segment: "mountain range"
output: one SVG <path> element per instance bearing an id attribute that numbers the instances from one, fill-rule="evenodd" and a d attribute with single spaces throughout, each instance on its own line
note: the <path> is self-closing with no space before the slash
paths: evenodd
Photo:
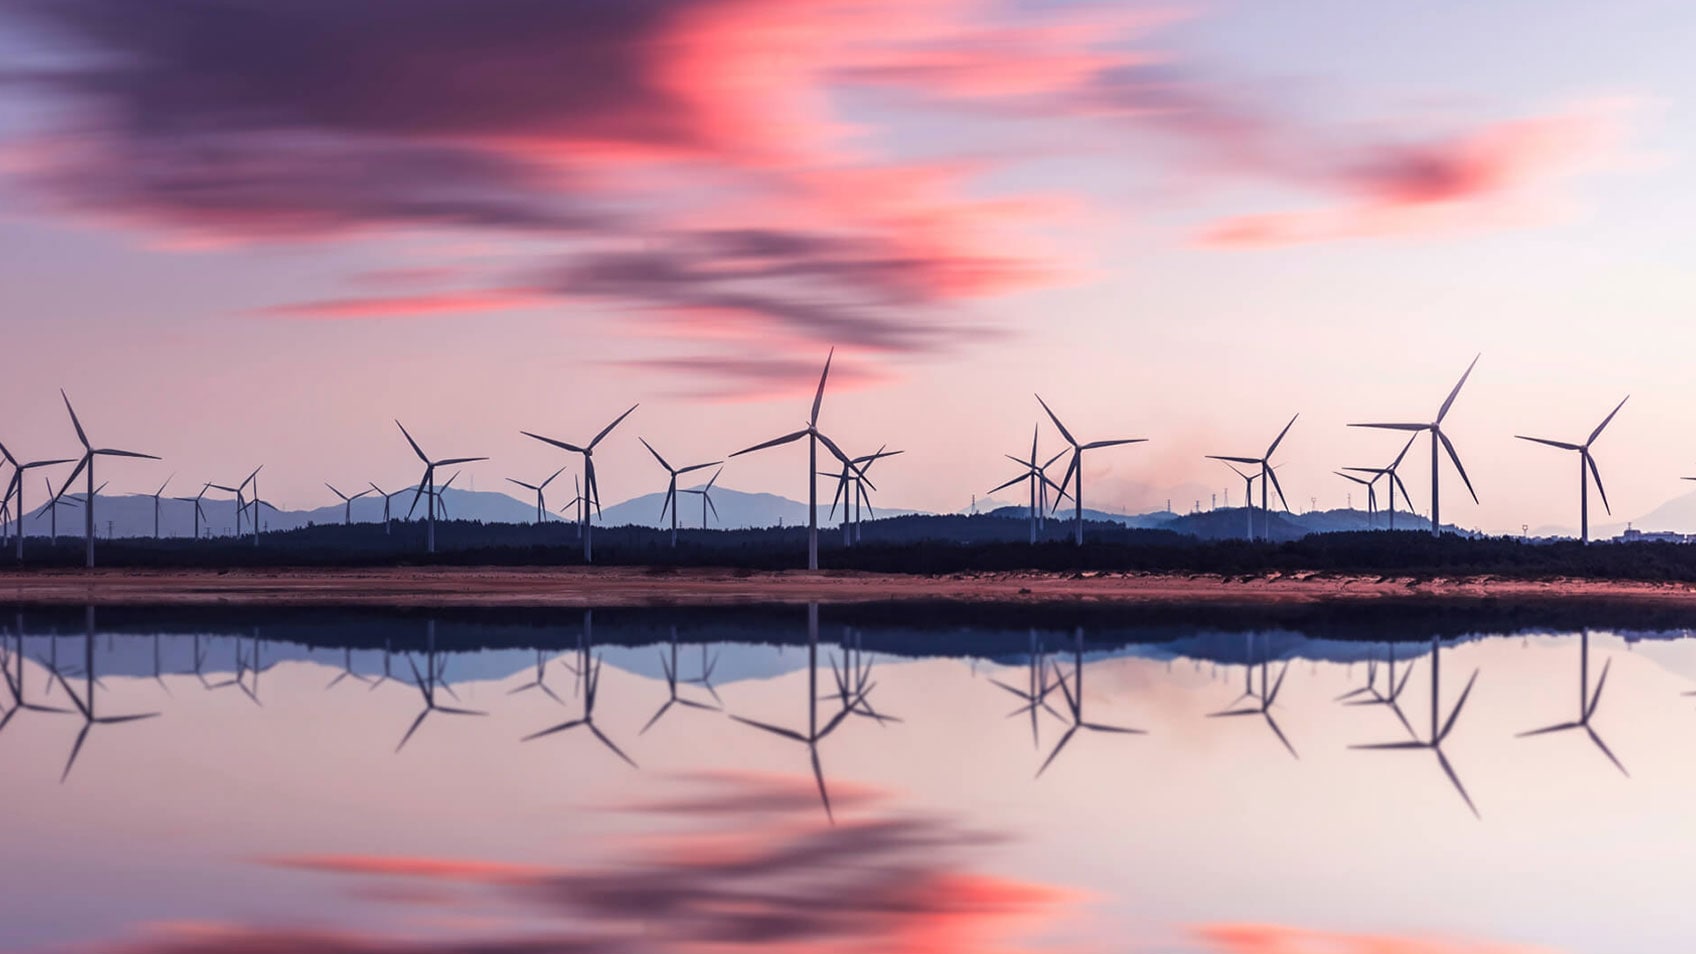
<path id="1" fill-rule="evenodd" d="M 711 492 L 716 513 L 707 513 L 707 525 L 715 529 L 745 529 L 805 525 L 807 504 L 774 494 L 744 492 L 721 486 Z M 1181 514 L 1163 510 L 1137 514 L 1112 513 L 1085 508 L 1085 520 L 1115 523 L 1135 529 L 1161 529 L 1209 540 L 1244 536 L 1248 515 L 1238 506 Z M 503 493 L 450 488 L 442 493 L 447 518 L 488 523 L 532 523 L 536 515 L 535 504 Z M 1383 512 L 1372 518 L 1361 510 L 1340 509 L 1299 513 L 1276 511 L 1270 515 L 1270 538 L 1290 541 L 1312 533 L 1360 531 L 1387 525 Z M 97 536 L 144 537 L 154 535 L 155 499 L 146 495 L 100 495 L 97 499 Z M 1630 523 L 1639 530 L 1696 533 L 1696 491 L 1670 500 Z M 661 526 L 662 493 L 650 493 L 606 507 L 596 522 L 606 526 Z M 285 530 L 343 522 L 344 506 L 340 503 L 306 510 L 264 510 L 264 529 Z M 234 533 L 236 504 L 227 494 L 203 499 L 202 536 L 227 536 Z M 164 537 L 188 537 L 194 532 L 192 504 L 167 496 L 159 502 L 159 533 Z M 57 531 L 60 536 L 81 537 L 85 521 L 79 504 L 69 497 L 58 508 Z M 38 488 L 24 523 L 30 536 L 49 536 L 54 519 L 40 503 L 46 494 Z M 1024 521 L 1028 510 L 1022 505 L 1007 505 L 987 499 L 975 501 L 978 515 Z M 352 521 L 371 524 L 383 520 L 383 499 L 373 495 L 352 502 Z M 679 528 L 702 527 L 701 499 L 696 495 L 680 494 Z M 1397 529 L 1429 529 L 1429 522 L 1418 515 L 1398 510 Z M 877 507 L 866 519 L 926 516 L 922 511 Z M 413 499 L 410 490 L 395 497 L 390 508 L 395 519 L 405 519 Z M 1592 536 L 1600 540 L 1619 535 L 1627 523 L 1595 525 Z M 822 499 L 820 526 L 838 527 L 841 511 L 831 517 L 828 499 Z M 1553 526 L 1534 529 L 1532 536 L 1574 536 L 1572 528 Z M 1073 513 L 1064 509 L 1049 521 L 1068 522 Z M 576 516 L 550 512 L 548 520 L 566 521 Z M 1257 511 L 1257 536 L 1265 531 Z"/>

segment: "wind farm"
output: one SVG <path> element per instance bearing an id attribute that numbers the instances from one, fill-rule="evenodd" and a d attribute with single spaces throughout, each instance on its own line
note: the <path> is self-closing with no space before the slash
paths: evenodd
<path id="1" fill-rule="evenodd" d="M 1086 0 L 334 0 L 0 0 L 0 314 L 0 860 L 0 952 L 345 954 L 981 954 L 1103 950 L 1171 954 L 1679 954 L 1696 929 L 1677 863 L 1696 851 L 1687 751 L 1696 727 L 1696 431 L 1687 224 L 1696 212 L 1693 9 L 1677 4 L 1164 4 Z"/>
<path id="2" fill-rule="evenodd" d="M 895 488 L 926 463 L 925 454 L 889 448 L 851 457 L 821 427 L 834 351 L 826 353 L 803 428 L 751 446 L 709 452 L 680 467 L 644 436 L 631 443 L 665 475 L 664 489 L 603 509 L 595 452 L 624 451 L 617 429 L 639 406 L 631 405 L 581 445 L 521 430 L 520 435 L 575 455 L 537 479 L 502 478 L 531 497 L 455 488 L 462 475 L 489 457 L 431 457 L 402 423 L 395 424 L 421 471 L 413 483 L 392 491 L 391 473 L 353 493 L 325 480 L 337 503 L 331 508 L 289 511 L 259 497 L 260 465 L 226 484 L 207 479 L 194 497 L 168 497 L 174 473 L 147 491 L 113 496 L 88 478 L 97 457 L 128 457 L 138 469 L 156 456 L 94 446 L 62 395 L 81 456 L 22 461 L 4 447 L 8 554 L 15 566 L 67 567 L 78 544 L 88 568 L 97 538 L 116 567 L 396 566 L 427 557 L 445 565 L 590 564 L 774 570 L 834 568 L 927 575 L 967 568 L 1044 572 L 1089 568 L 1163 573 L 1228 572 L 1434 573 L 1459 560 L 1476 572 L 1530 578 L 1573 574 L 1560 535 L 1490 534 L 1428 519 L 1440 509 L 1441 464 L 1445 455 L 1474 502 L 1479 498 L 1444 425 L 1480 361 L 1474 357 L 1427 423 L 1355 423 L 1352 427 L 1410 432 L 1385 466 L 1333 465 L 1332 474 L 1360 492 L 1364 506 L 1294 509 L 1279 470 L 1308 462 L 1276 458 L 1301 416 L 1292 414 L 1262 451 L 1253 455 L 1200 454 L 1195 464 L 1223 463 L 1240 482 L 1240 507 L 1227 486 L 1224 506 L 1197 507 L 1186 513 L 1085 510 L 1084 470 L 1114 474 L 1137 470 L 1135 461 L 1092 464 L 1098 451 L 1134 444 L 1180 442 L 1183 435 L 1081 441 L 1040 395 L 1028 449 L 999 456 L 1019 469 L 987 494 L 1017 489 L 1021 502 L 947 513 L 872 508 L 873 468 Z M 1696 556 L 1686 557 L 1683 542 L 1618 533 L 1578 576 L 1696 580 Z M 805 502 L 732 490 L 722 482 L 748 455 L 804 441 L 809 451 Z M 1580 468 L 1579 523 L 1570 541 L 1591 544 L 1590 483 L 1611 516 L 1612 508 L 1591 449 L 1625 405 L 1621 400 L 1581 443 L 1515 434 L 1520 441 L 1576 452 Z M 1420 514 L 1401 468 L 1421 434 L 1428 434 L 1432 462 L 1429 512 Z M 24 490 L 31 474 L 75 463 L 35 510 L 27 511 Z M 546 492 L 569 472 L 576 495 L 559 509 L 575 520 L 554 520 Z M 227 524 L 202 503 L 209 490 L 230 495 Z M 58 526 L 61 507 L 82 510 L 82 534 Z M 1640 556 L 1613 556 L 1636 544 L 1655 548 L 1648 569 Z M 685 496 L 699 497 L 700 523 L 683 519 Z M 1423 533 L 1441 544 L 1438 549 L 1411 547 L 1409 533 Z M 607 516 L 597 559 L 592 523 Z M 710 471 L 707 482 L 688 488 L 682 478 Z M 835 469 L 818 467 L 820 447 L 835 460 Z M 1068 462 L 1059 481 L 1049 473 L 1063 458 Z M 1043 452 L 1044 431 L 1061 449 Z M 832 493 L 828 507 L 819 495 L 821 480 Z M 991 469 L 996 455 L 986 447 L 982 465 Z M 820 535 L 820 526 L 837 526 L 839 536 Z M 408 497 L 407 509 L 397 513 L 392 501 Z M 104 534 L 96 517 L 110 512 Z"/>

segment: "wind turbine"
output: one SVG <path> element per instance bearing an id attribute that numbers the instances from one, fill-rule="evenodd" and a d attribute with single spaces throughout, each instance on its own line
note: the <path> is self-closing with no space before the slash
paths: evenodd
<path id="1" fill-rule="evenodd" d="M 16 508 L 18 534 L 16 544 L 16 557 L 21 563 L 23 559 L 24 541 L 24 480 L 29 470 L 71 462 L 70 459 L 45 460 L 20 463 L 4 445 L 0 443 L 0 454 L 14 469 L 6 495 L 9 499 L 15 497 L 14 504 Z M 50 497 L 52 484 L 48 483 Z"/>
<path id="2" fill-rule="evenodd" d="M 1582 729 L 1596 746 L 1621 773 L 1629 777 L 1629 773 L 1593 728 L 1591 722 L 1599 702 L 1612 660 L 1605 662 L 1593 692 L 1588 681 L 1589 661 L 1589 630 L 1581 631 L 1581 646 L 1579 676 L 1579 714 L 1577 720 L 1551 725 L 1517 734 L 1521 738 Z"/>
<path id="3" fill-rule="evenodd" d="M 1479 812 L 1441 748 L 1451 732 L 1476 680 L 1479 671 L 1475 669 L 1446 720 L 1441 720 L 1440 701 L 1440 640 L 1433 636 L 1431 657 L 1432 667 L 1430 728 L 1429 737 L 1424 740 L 1414 739 L 1400 742 L 1356 745 L 1350 745 L 1351 749 L 1374 750 L 1428 750 L 1434 752 L 1440 766 L 1476 818 Z"/>
<path id="4" fill-rule="evenodd" d="M 1037 399 L 1066 442 L 1070 445 L 1072 453 L 1065 477 L 1059 482 L 1062 487 L 1075 480 L 1072 493 L 1075 507 L 1075 545 L 1082 547 L 1083 539 L 1082 458 L 1085 451 L 1121 445 L 1145 442 L 1146 438 L 1097 441 L 1080 445 L 1038 394 Z M 1060 504 L 1058 498 L 1054 505 Z"/>
<path id="5" fill-rule="evenodd" d="M 573 523 L 575 524 L 578 538 L 582 540 L 587 501 L 583 494 L 579 478 L 573 475 L 574 498 L 559 509 L 562 514 L 567 512 L 573 507 L 577 507 L 577 516 Z"/>
<path id="6" fill-rule="evenodd" d="M 579 525 L 584 546 L 584 559 L 586 563 L 592 562 L 592 522 L 591 507 L 596 516 L 600 511 L 598 485 L 593 456 L 595 447 L 640 405 L 634 404 L 600 431 L 590 442 L 581 446 L 523 431 L 524 435 L 570 452 L 582 455 L 584 464 L 583 489 L 578 495 L 582 498 Z"/>
<path id="7" fill-rule="evenodd" d="M 1277 491 L 1281 505 L 1288 511 L 1288 505 L 1275 473 L 1275 469 L 1270 464 L 1270 459 L 1299 416 L 1298 414 L 1292 417 L 1260 458 L 1230 456 L 1206 455 L 1211 459 L 1232 463 L 1238 463 L 1258 467 L 1261 481 L 1261 502 L 1260 506 L 1263 516 L 1264 538 L 1271 539 L 1268 484 Z M 1252 520 L 1252 499 L 1245 500 L 1249 505 Z"/>
<path id="8" fill-rule="evenodd" d="M 1344 471 L 1334 471 L 1335 475 L 1366 488 L 1367 494 L 1368 524 L 1369 528 L 1373 526 L 1377 506 L 1375 484 L 1384 475 L 1378 474 L 1369 479 L 1358 477 Z"/>
<path id="9" fill-rule="evenodd" d="M 428 491 L 430 497 L 427 507 L 427 519 L 426 549 L 427 553 L 435 553 L 435 527 L 437 500 L 434 476 L 436 467 L 488 460 L 484 457 L 451 458 L 432 461 L 397 419 L 396 424 L 412 449 L 425 466 L 425 470 L 416 490 L 408 515 L 409 519 L 415 510 L 420 497 Z"/>
<path id="10" fill-rule="evenodd" d="M 1388 528 L 1394 531 L 1395 497 L 1397 489 L 1401 490 L 1404 499 L 1412 510 L 1411 497 L 1397 471 L 1418 436 L 1410 435 L 1407 442 L 1389 466 L 1381 468 L 1345 467 L 1341 469 L 1348 472 L 1374 474 L 1374 483 L 1379 476 L 1388 477 Z"/>
<path id="11" fill-rule="evenodd" d="M 711 508 L 713 516 L 717 517 L 716 505 L 712 503 L 710 492 L 718 477 L 723 472 L 721 467 L 712 476 L 705 485 L 699 488 L 682 489 L 682 493 L 699 495 L 702 499 L 702 512 L 703 518 L 702 529 L 706 529 L 708 509 Z"/>
<path id="12" fill-rule="evenodd" d="M 670 465 L 648 441 L 639 437 L 642 444 L 669 475 L 668 485 L 662 505 L 661 520 L 665 519 L 668 509 L 671 517 L 670 532 L 671 546 L 675 548 L 677 542 L 678 516 L 676 497 L 678 492 L 677 482 L 679 476 L 719 464 L 723 461 L 714 461 L 675 468 Z"/>
<path id="13" fill-rule="evenodd" d="M 1261 475 L 1257 473 L 1246 474 L 1230 462 L 1224 461 L 1226 466 L 1245 481 L 1244 505 L 1247 516 L 1247 539 L 1251 542 L 1255 539 L 1254 528 L 1252 497 L 1252 489 L 1255 480 L 1260 479 Z"/>
<path id="14" fill-rule="evenodd" d="M 79 474 L 86 473 L 87 501 L 85 507 L 85 526 L 86 538 L 85 567 L 92 569 L 94 565 L 95 527 L 94 506 L 95 486 L 94 463 L 97 456 L 107 456 L 159 460 L 157 456 L 108 448 L 96 448 L 92 446 L 65 393 L 61 389 L 61 394 L 71 418 L 79 440 L 84 448 L 84 454 L 60 490 L 60 495 L 69 488 Z"/>
<path id="15" fill-rule="evenodd" d="M 1594 478 L 1606 512 L 1611 513 L 1598 469 L 1591 451 L 1591 447 L 1629 398 L 1629 394 L 1595 427 L 1583 444 L 1577 444 L 1521 435 L 1515 435 L 1521 439 L 1561 449 L 1579 452 L 1581 513 L 1581 544 L 1588 544 L 1588 485 L 1590 478 Z"/>
<path id="16" fill-rule="evenodd" d="M 370 489 L 383 498 L 383 519 L 386 533 L 392 533 L 392 517 L 391 506 L 393 498 L 404 494 L 404 489 L 393 493 L 385 492 L 373 482 L 369 482 Z"/>
<path id="17" fill-rule="evenodd" d="M 158 489 L 152 496 L 154 521 L 155 541 L 161 538 L 160 517 L 161 498 L 166 488 L 174 477 L 174 472 Z"/>
<path id="18" fill-rule="evenodd" d="M 838 503 L 843 507 L 844 517 L 842 523 L 844 545 L 848 546 L 859 540 L 863 503 L 865 511 L 871 511 L 869 497 L 865 489 L 868 484 L 867 473 L 871 465 L 880 459 L 900 455 L 904 451 L 888 451 L 881 447 L 877 453 L 856 457 L 845 463 L 840 474 L 822 473 L 818 476 L 831 477 L 837 479 L 837 487 L 829 514 L 833 519 Z"/>
<path id="19" fill-rule="evenodd" d="M 44 512 L 49 514 L 50 522 L 50 543 L 56 544 L 57 534 L 57 511 L 62 502 L 69 506 L 78 506 L 76 499 L 66 497 L 61 493 L 54 493 L 50 480 L 44 477 L 44 488 L 49 498 L 48 502 L 41 507 L 34 516 L 38 518 Z"/>
<path id="20" fill-rule="evenodd" d="M 1033 437 L 1029 459 L 1023 459 L 1010 455 L 1003 455 L 1026 469 L 1023 473 L 991 489 L 985 496 L 991 496 L 998 491 L 1022 482 L 1027 482 L 1029 495 L 1029 542 L 1033 545 L 1037 542 L 1039 514 L 1046 510 L 1046 490 L 1051 486 L 1057 493 L 1057 499 L 1063 499 L 1067 492 L 1047 476 L 1046 466 L 1037 464 L 1038 426 L 1033 426 Z M 1051 464 L 1058 459 L 1058 455 L 1047 463 Z M 1039 490 L 1042 496 L 1039 505 Z"/>
<path id="21" fill-rule="evenodd" d="M 1429 423 L 1382 423 L 1350 424 L 1354 426 L 1414 432 L 1429 431 L 1431 435 L 1431 463 L 1432 485 L 1431 525 L 1433 536 L 1441 535 L 1439 480 L 1439 443 L 1445 450 L 1476 504 L 1478 499 L 1451 441 L 1441 428 L 1442 422 L 1479 359 L 1480 355 L 1475 357 L 1440 407 L 1435 419 Z"/>
<path id="22" fill-rule="evenodd" d="M 537 524 L 545 523 L 547 512 L 545 501 L 545 488 L 565 470 L 563 466 L 539 484 L 533 484 L 508 477 L 507 481 L 535 492 L 536 496 L 537 514 L 536 520 Z"/>
<path id="23" fill-rule="evenodd" d="M 852 468 L 852 462 L 833 441 L 819 430 L 817 424 L 834 349 L 832 348 L 823 369 L 807 425 L 804 429 L 761 443 L 734 453 L 734 457 L 793 442 L 804 437 L 808 440 L 808 570 L 818 570 L 818 559 L 817 483 L 818 477 L 817 445 L 821 442 L 840 461 Z"/>
<path id="24" fill-rule="evenodd" d="M 325 486 L 344 502 L 344 526 L 351 525 L 351 505 L 353 501 L 370 494 L 373 490 L 364 490 L 351 496 L 344 493 L 326 482 Z M 256 521 L 258 515 L 257 510 L 255 515 Z"/>

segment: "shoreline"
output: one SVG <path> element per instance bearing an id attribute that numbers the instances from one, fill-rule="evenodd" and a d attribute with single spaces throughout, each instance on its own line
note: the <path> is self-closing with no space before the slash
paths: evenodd
<path id="1" fill-rule="evenodd" d="M 275 568 L 214 570 L 134 569 L 0 571 L 0 602 L 28 605 L 163 606 L 571 607 L 575 608 L 898 602 L 1019 603 L 1080 603 L 1102 606 L 1305 606 L 1359 604 L 1449 604 L 1603 602 L 1696 610 L 1696 584 L 1558 578 L 1539 580 L 1463 577 L 1414 578 L 1309 573 L 1263 574 L 1245 579 L 1208 574 L 1089 572 L 988 572 L 919 576 L 850 571 L 762 571 L 620 567 L 409 567 L 332 570 Z"/>

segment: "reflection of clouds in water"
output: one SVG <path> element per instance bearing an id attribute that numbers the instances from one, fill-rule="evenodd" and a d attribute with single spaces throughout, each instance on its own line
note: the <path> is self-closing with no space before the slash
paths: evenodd
<path id="1" fill-rule="evenodd" d="M 319 928 L 179 924 L 143 939 L 101 946 L 104 951 L 132 954 L 531 954 L 707 952 L 757 948 L 820 954 L 1021 951 L 1016 935 L 1055 919 L 1072 895 L 1060 889 L 968 871 L 961 855 L 998 840 L 936 817 L 874 812 L 882 794 L 865 787 L 846 794 L 855 816 L 832 826 L 821 817 L 808 779 L 728 773 L 683 776 L 677 796 L 633 806 L 636 813 L 682 823 L 680 833 L 661 837 L 651 833 L 611 845 L 612 862 L 569 870 L 481 861 L 353 855 L 268 858 L 266 864 L 358 879 L 347 888 L 354 896 L 415 902 L 432 897 L 403 887 L 418 880 L 470 893 L 489 891 L 521 907 L 542 930 L 496 925 L 474 940 L 448 941 Z M 457 900 L 450 892 L 441 905 L 451 909 Z"/>

